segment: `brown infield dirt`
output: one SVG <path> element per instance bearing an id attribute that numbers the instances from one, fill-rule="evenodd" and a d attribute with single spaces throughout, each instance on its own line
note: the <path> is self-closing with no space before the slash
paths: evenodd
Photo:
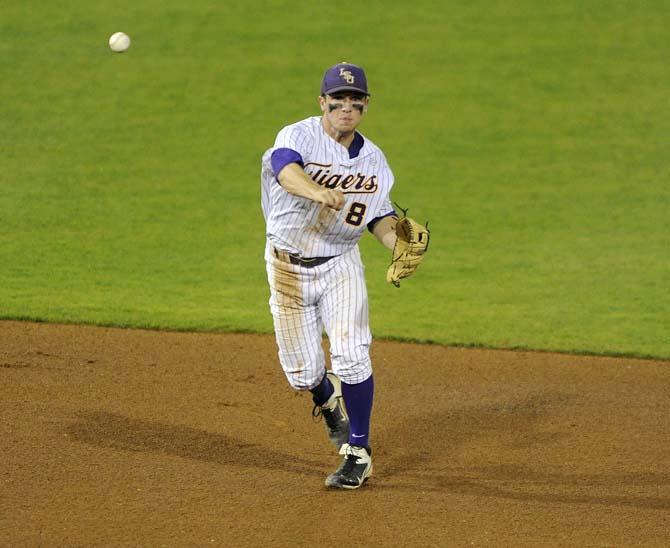
<path id="1" fill-rule="evenodd" d="M 2 428 L 0 440 L 0 546 L 525 546 L 668 546 L 670 542 L 670 362 L 456 348 L 375 341 L 372 348 L 376 387 L 372 439 L 375 473 L 368 483 L 358 491 L 327 491 L 322 482 L 341 462 L 320 424 L 312 421 L 310 396 L 290 390 L 279 367 L 273 336 L 160 332 L 0 321 L 0 368 Z"/>

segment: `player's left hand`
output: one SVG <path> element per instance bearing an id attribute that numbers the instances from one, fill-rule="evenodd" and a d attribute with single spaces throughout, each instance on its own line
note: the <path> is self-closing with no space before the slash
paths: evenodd
<path id="1" fill-rule="evenodd" d="M 396 228 L 397 239 L 392 254 L 392 261 L 387 271 L 387 281 L 399 288 L 401 279 L 411 276 L 418 268 L 423 259 L 425 253 L 427 249 L 430 238 L 430 233 L 427 222 L 425 227 L 413 219 L 405 216 L 397 221 Z"/>

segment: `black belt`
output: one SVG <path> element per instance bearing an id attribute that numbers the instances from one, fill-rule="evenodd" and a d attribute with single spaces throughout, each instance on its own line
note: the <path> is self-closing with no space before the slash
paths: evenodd
<path id="1" fill-rule="evenodd" d="M 325 257 L 303 258 L 287 252 L 278 250 L 279 249 L 274 248 L 274 253 L 277 258 L 284 261 L 288 260 L 292 264 L 308 268 L 317 267 L 335 257 L 333 256 Z"/>

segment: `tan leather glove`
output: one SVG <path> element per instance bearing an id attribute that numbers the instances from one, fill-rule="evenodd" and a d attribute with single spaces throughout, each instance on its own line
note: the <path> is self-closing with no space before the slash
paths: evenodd
<path id="1" fill-rule="evenodd" d="M 387 281 L 399 288 L 400 280 L 413 274 L 417 269 L 422 261 L 430 239 L 430 232 L 427 227 L 428 223 L 424 226 L 420 224 L 413 219 L 405 216 L 397 221 L 396 228 L 397 240 L 392 253 L 392 261 L 387 271 Z"/>

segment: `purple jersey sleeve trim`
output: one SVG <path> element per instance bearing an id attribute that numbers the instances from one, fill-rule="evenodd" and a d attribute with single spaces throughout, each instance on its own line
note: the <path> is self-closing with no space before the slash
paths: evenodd
<path id="1" fill-rule="evenodd" d="M 271 159 L 271 164 L 273 173 L 276 177 L 286 165 L 293 163 L 297 163 L 302 167 L 304 167 L 304 162 L 302 156 L 295 150 L 288 148 L 278 148 L 272 152 Z"/>
<path id="2" fill-rule="evenodd" d="M 386 217 L 392 216 L 396 216 L 397 218 L 397 212 L 393 211 L 379 217 L 377 217 L 371 221 L 367 224 L 367 227 L 370 232 L 373 232 L 374 228 L 375 225 L 380 221 Z"/>
<path id="3" fill-rule="evenodd" d="M 351 144 L 348 149 L 350 159 L 356 158 L 359 154 L 365 142 L 363 137 L 357 131 Z"/>

